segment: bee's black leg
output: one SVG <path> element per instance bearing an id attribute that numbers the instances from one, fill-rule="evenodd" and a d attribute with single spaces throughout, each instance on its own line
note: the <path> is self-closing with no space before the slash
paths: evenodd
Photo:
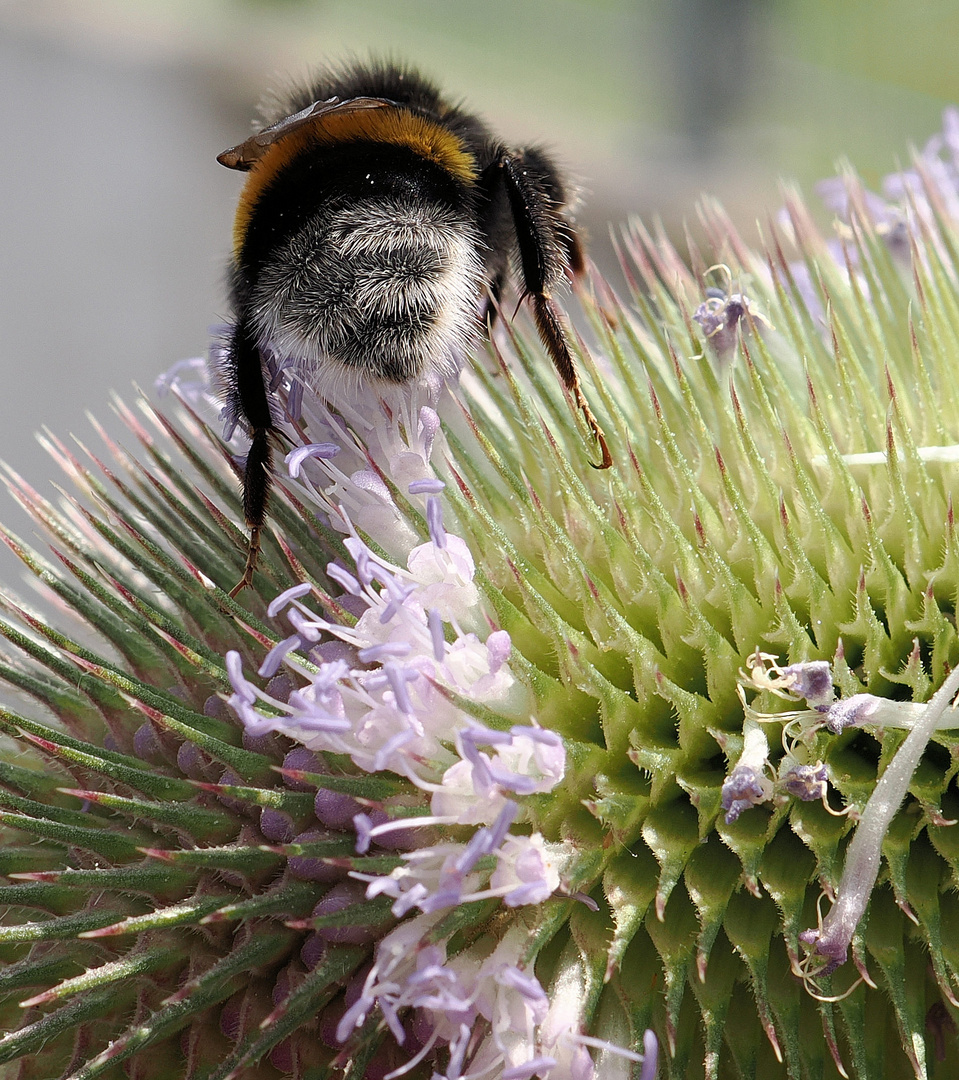
<path id="1" fill-rule="evenodd" d="M 489 182 L 495 184 L 494 169 L 505 189 L 518 247 L 524 287 L 531 301 L 537 329 L 561 380 L 582 413 L 600 449 L 601 461 L 595 468 L 608 469 L 613 461 L 606 437 L 583 394 L 560 309 L 552 298 L 551 291 L 567 274 L 578 275 L 584 268 L 583 252 L 575 229 L 563 212 L 563 194 L 555 169 L 539 149 L 513 150 L 503 149 L 488 173 Z"/>
<path id="2" fill-rule="evenodd" d="M 232 378 L 232 391 L 238 414 L 247 421 L 251 442 L 246 459 L 243 482 L 243 508 L 245 521 L 251 531 L 246 562 L 242 578 L 230 592 L 232 598 L 252 583 L 259 555 L 272 481 L 272 450 L 271 441 L 274 431 L 259 349 L 245 324 L 241 322 L 234 332 L 228 363 Z"/>

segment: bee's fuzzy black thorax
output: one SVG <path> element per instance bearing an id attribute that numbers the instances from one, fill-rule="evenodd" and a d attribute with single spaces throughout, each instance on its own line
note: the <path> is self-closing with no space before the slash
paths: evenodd
<path id="1" fill-rule="evenodd" d="M 602 433 L 582 395 L 562 319 L 550 294 L 566 277 L 582 271 L 582 254 L 559 170 L 541 149 L 508 148 L 494 137 L 484 122 L 461 106 L 449 103 L 433 84 L 402 64 L 373 62 L 326 71 L 306 86 L 272 99 L 258 134 L 219 157 L 223 164 L 248 172 L 237 213 L 231 281 L 235 324 L 226 364 L 227 404 L 248 429 L 253 443 L 246 465 L 244 510 L 251 533 L 250 557 L 241 587 L 251 582 L 270 489 L 271 441 L 276 434 L 262 360 L 269 350 L 288 361 L 328 400 L 365 382 L 407 383 L 431 372 L 448 377 L 473 348 L 505 285 L 512 283 L 531 301 L 537 326 L 559 374 L 601 446 L 603 468 L 612 462 Z"/>

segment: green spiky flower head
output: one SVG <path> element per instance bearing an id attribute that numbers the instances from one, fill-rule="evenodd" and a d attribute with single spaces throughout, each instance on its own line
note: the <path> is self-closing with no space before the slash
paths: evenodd
<path id="1" fill-rule="evenodd" d="M 223 442 L 204 364 L 185 365 L 168 380 L 175 405 L 118 407 L 137 449 L 105 439 L 109 457 L 48 440 L 79 491 L 52 505 L 12 473 L 9 485 L 51 539 L 52 557 L 5 538 L 58 602 L 57 625 L 5 598 L 3 675 L 18 701 L 1 712 L 0 1076 L 22 1078 L 481 1080 L 920 1078 L 955 1074 L 959 963 L 956 620 L 959 556 L 951 494 L 959 465 L 959 184 L 947 129 L 879 199 L 847 175 L 824 191 L 837 220 L 824 236 L 794 193 L 755 252 L 713 204 L 701 211 L 710 250 L 685 255 L 635 222 L 622 239 L 626 299 L 597 278 L 581 298 L 592 341 L 580 350 L 587 394 L 615 453 L 611 470 L 591 470 L 587 437 L 521 319 L 451 387 L 431 384 L 331 404 L 278 370 L 289 451 L 254 591 L 229 598 L 244 563 L 235 446 Z"/>

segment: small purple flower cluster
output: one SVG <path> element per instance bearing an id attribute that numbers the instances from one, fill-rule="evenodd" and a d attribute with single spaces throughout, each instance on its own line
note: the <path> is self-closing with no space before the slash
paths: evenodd
<path id="1" fill-rule="evenodd" d="M 835 217 L 835 235 L 825 243 L 836 264 L 844 270 L 857 275 L 857 287 L 867 296 L 869 292 L 868 280 L 859 272 L 860 252 L 858 244 L 850 242 L 859 223 L 866 223 L 899 263 L 908 268 L 914 257 L 925 258 L 924 248 L 943 244 L 937 219 L 959 221 L 959 109 L 951 106 L 943 111 L 942 131 L 932 136 L 914 157 L 912 168 L 888 174 L 882 180 L 880 194 L 864 188 L 858 177 L 848 174 L 827 178 L 816 184 L 816 192 Z M 796 259 L 788 263 L 788 276 L 775 271 L 785 288 L 791 279 L 811 315 L 823 330 L 827 330 L 824 297 L 806 262 Z M 781 211 L 776 219 L 788 238 L 802 232 L 806 227 L 795 216 L 800 205 L 793 202 Z"/>
<path id="2" fill-rule="evenodd" d="M 821 800 L 828 811 L 828 767 L 820 760 L 808 762 L 806 745 L 814 734 L 823 729 L 834 735 L 852 727 L 909 727 L 925 706 L 907 702 L 896 702 L 866 693 L 836 699 L 832 666 L 826 661 L 810 661 L 780 667 L 770 654 L 757 652 L 750 656 L 750 673 L 742 675 L 742 684 L 793 701 L 803 701 L 808 708 L 784 713 L 762 714 L 747 706 L 742 752 L 723 784 L 722 805 L 727 823 L 732 823 L 746 810 L 773 800 L 795 798 L 805 801 Z M 770 762 L 770 749 L 763 726 L 769 722 L 784 722 L 786 750 L 777 764 Z"/>
<path id="3" fill-rule="evenodd" d="M 366 899 L 387 895 L 399 924 L 376 944 L 371 965 L 355 977 L 334 1037 L 344 1043 L 376 1008 L 411 1058 L 389 1076 L 398 1077 L 443 1050 L 444 1072 L 435 1080 L 464 1080 L 495 1075 L 511 1080 L 589 1080 L 596 1075 L 588 1045 L 644 1063 L 643 1078 L 655 1076 L 656 1043 L 651 1034 L 644 1056 L 583 1035 L 581 1015 L 559 994 L 549 999 L 531 969 L 523 968 L 530 935 L 524 922 L 507 931 L 489 956 L 466 949 L 449 958 L 437 928 L 459 904 L 498 899 L 507 909 L 542 903 L 562 888 L 561 871 L 575 853 L 532 832 L 510 832 L 527 819 L 521 798 L 552 791 L 564 778 L 567 753 L 560 737 L 534 723 L 509 723 L 529 713 L 529 697 L 510 671 L 511 638 L 484 619 L 467 543 L 445 530 L 440 496 L 445 487 L 428 465 L 439 420 L 430 405 L 384 408 L 383 423 L 364 432 L 364 445 L 350 442 L 336 417 L 319 417 L 336 440 L 300 446 L 286 458 L 290 476 L 320 505 L 331 524 L 342 530 L 352 565 L 330 564 L 327 576 L 344 591 L 333 603 L 346 615 L 340 622 L 317 615 L 307 600 L 314 588 L 307 582 L 282 592 L 268 607 L 270 618 L 285 617 L 293 632 L 270 651 L 259 668 L 261 678 L 274 681 L 282 671 L 296 688 L 277 697 L 244 677 L 239 653 L 226 654 L 233 694 L 228 701 L 252 738 L 280 731 L 311 752 L 347 755 L 363 773 L 388 771 L 403 777 L 425 794 L 422 815 L 391 817 L 382 810 L 352 814 L 359 855 L 374 846 L 403 850 L 398 865 L 387 874 L 349 873 L 365 886 Z M 423 498 L 428 541 L 411 545 L 412 523 L 398 511 L 385 477 L 401 477 L 411 500 Z M 505 718 L 503 730 L 481 724 L 462 707 L 463 702 Z M 350 475 L 338 467 L 342 450 L 367 457 Z M 404 567 L 380 554 L 406 550 Z M 377 542 L 379 551 L 360 536 L 360 530 Z M 485 640 L 473 628 L 487 622 Z"/>
<path id="4" fill-rule="evenodd" d="M 551 791 L 565 774 L 565 749 L 559 736 L 534 725 L 493 731 L 471 719 L 452 702 L 457 694 L 488 703 L 505 699 L 514 681 L 506 664 L 510 649 L 508 634 L 494 630 L 484 642 L 457 627 L 465 589 L 472 604 L 472 560 L 463 541 L 440 530 L 434 513 L 433 540 L 412 550 L 406 572 L 386 562 L 356 535 L 345 540 L 356 564 L 354 573 L 334 565 L 329 574 L 363 612 L 352 627 L 318 617 L 303 601 L 312 588 L 306 583 L 280 594 L 269 608 L 271 617 L 284 612 L 294 632 L 267 655 L 258 673 L 268 680 L 284 665 L 301 683 L 283 702 L 244 678 L 238 653 L 226 656 L 234 693 L 228 701 L 253 737 L 279 730 L 311 750 L 346 754 L 365 772 L 397 772 L 432 797 L 429 815 L 376 821 L 366 812 L 353 816 L 360 854 L 393 833 L 444 826 L 478 826 L 467 843 L 449 840 L 416 847 L 389 875 L 352 874 L 367 885 L 366 899 L 385 894 L 393 898 L 392 914 L 400 918 L 417 908 L 421 915 L 397 927 L 379 946 L 361 993 L 338 1025 L 337 1036 L 342 1042 L 377 1004 L 400 1043 L 406 1037 L 396 1011 L 408 1007 L 435 1020 L 411 1066 L 439 1043 L 448 1045 L 450 1078 L 484 1073 L 490 1052 L 509 1065 L 504 1077 L 548 1076 L 557 1061 L 544 1059 L 535 1035 L 547 1012 L 546 995 L 533 976 L 495 956 L 470 975 L 446 966 L 441 946 L 425 944 L 431 930 L 454 906 L 475 900 L 499 897 L 507 907 L 541 903 L 561 886 L 556 857 L 539 834 L 515 835 L 509 831 L 522 809 L 512 797 Z M 471 1047 L 469 1075 L 461 1072 L 477 1015 L 490 1021 L 491 1049 L 481 1056 Z M 527 1033 L 517 1044 L 514 1031 Z"/>
<path id="5" fill-rule="evenodd" d="M 932 136 L 915 156 L 912 168 L 888 174 L 882 179 L 882 195 L 863 189 L 851 189 L 848 177 L 829 178 L 817 184 L 816 191 L 841 222 L 849 223 L 857 212 L 869 221 L 893 253 L 907 263 L 911 257 L 911 240 L 919 235 L 921 225 L 926 227 L 926 235 L 936 235 L 935 220 L 937 214 L 959 221 L 959 109 L 950 106 L 942 112 L 942 131 Z"/>
<path id="6" fill-rule="evenodd" d="M 749 659 L 750 672 L 741 674 L 742 683 L 792 701 L 805 701 L 808 709 L 764 715 L 746 705 L 743 752 L 723 786 L 722 804 L 729 824 L 745 810 L 775 797 L 819 800 L 832 813 L 827 801 L 828 768 L 821 760 L 811 764 L 798 759 L 814 735 L 824 729 L 835 735 L 851 727 L 904 728 L 909 734 L 878 780 L 866 805 L 852 817 L 856 824 L 832 907 L 821 924 L 798 935 L 809 951 L 806 959 L 795 972 L 815 989 L 815 980 L 824 977 L 845 962 L 854 933 L 874 888 L 880 866 L 882 845 L 891 821 L 906 795 L 908 785 L 928 741 L 936 730 L 956 728 L 955 700 L 959 684 L 959 668 L 953 671 L 928 703 L 895 701 L 864 693 L 836 700 L 833 668 L 827 661 L 812 661 L 780 667 L 773 656 L 757 651 Z M 777 771 L 769 759 L 769 747 L 761 725 L 770 722 L 784 723 L 784 754 L 778 768 L 778 781 L 775 785 L 768 777 Z"/>

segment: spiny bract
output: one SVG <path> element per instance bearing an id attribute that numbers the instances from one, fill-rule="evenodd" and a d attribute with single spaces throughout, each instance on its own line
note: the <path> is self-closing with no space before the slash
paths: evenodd
<path id="1" fill-rule="evenodd" d="M 52 563 L 7 533 L 6 542 L 58 599 L 63 629 L 5 598 L 3 679 L 18 692 L 1 714 L 0 1076 L 13 1078 L 444 1077 L 627 1077 L 641 1051 L 670 1078 L 897 1078 L 953 1075 L 959 1063 L 958 734 L 945 715 L 916 768 L 902 774 L 909 794 L 875 842 L 879 877 L 842 871 L 859 822 L 876 821 L 875 783 L 958 659 L 959 550 L 950 490 L 959 458 L 959 195 L 951 114 L 945 147 L 933 142 L 881 201 L 848 175 L 828 192 L 839 219 L 826 241 L 794 193 L 754 253 L 714 204 L 702 209 L 709 258 L 690 245 L 687 265 L 665 239 L 634 223 L 622 242 L 629 305 L 598 278 L 583 305 L 593 330 L 590 398 L 616 452 L 609 474 L 586 469 L 583 436 L 524 330 L 465 373 L 454 395 L 438 387 L 330 409 L 277 374 L 293 450 L 254 592 L 242 606 L 226 596 L 244 564 L 234 459 L 211 431 L 212 404 L 202 364 L 175 373 L 176 409 L 116 407 L 140 447 L 130 454 L 102 433 L 114 463 L 45 439 L 82 494 L 52 505 L 11 472 L 9 486 L 53 541 Z M 849 900 L 866 908 L 827 951 L 830 905 Z M 478 789 L 496 810 L 468 811 Z"/>

